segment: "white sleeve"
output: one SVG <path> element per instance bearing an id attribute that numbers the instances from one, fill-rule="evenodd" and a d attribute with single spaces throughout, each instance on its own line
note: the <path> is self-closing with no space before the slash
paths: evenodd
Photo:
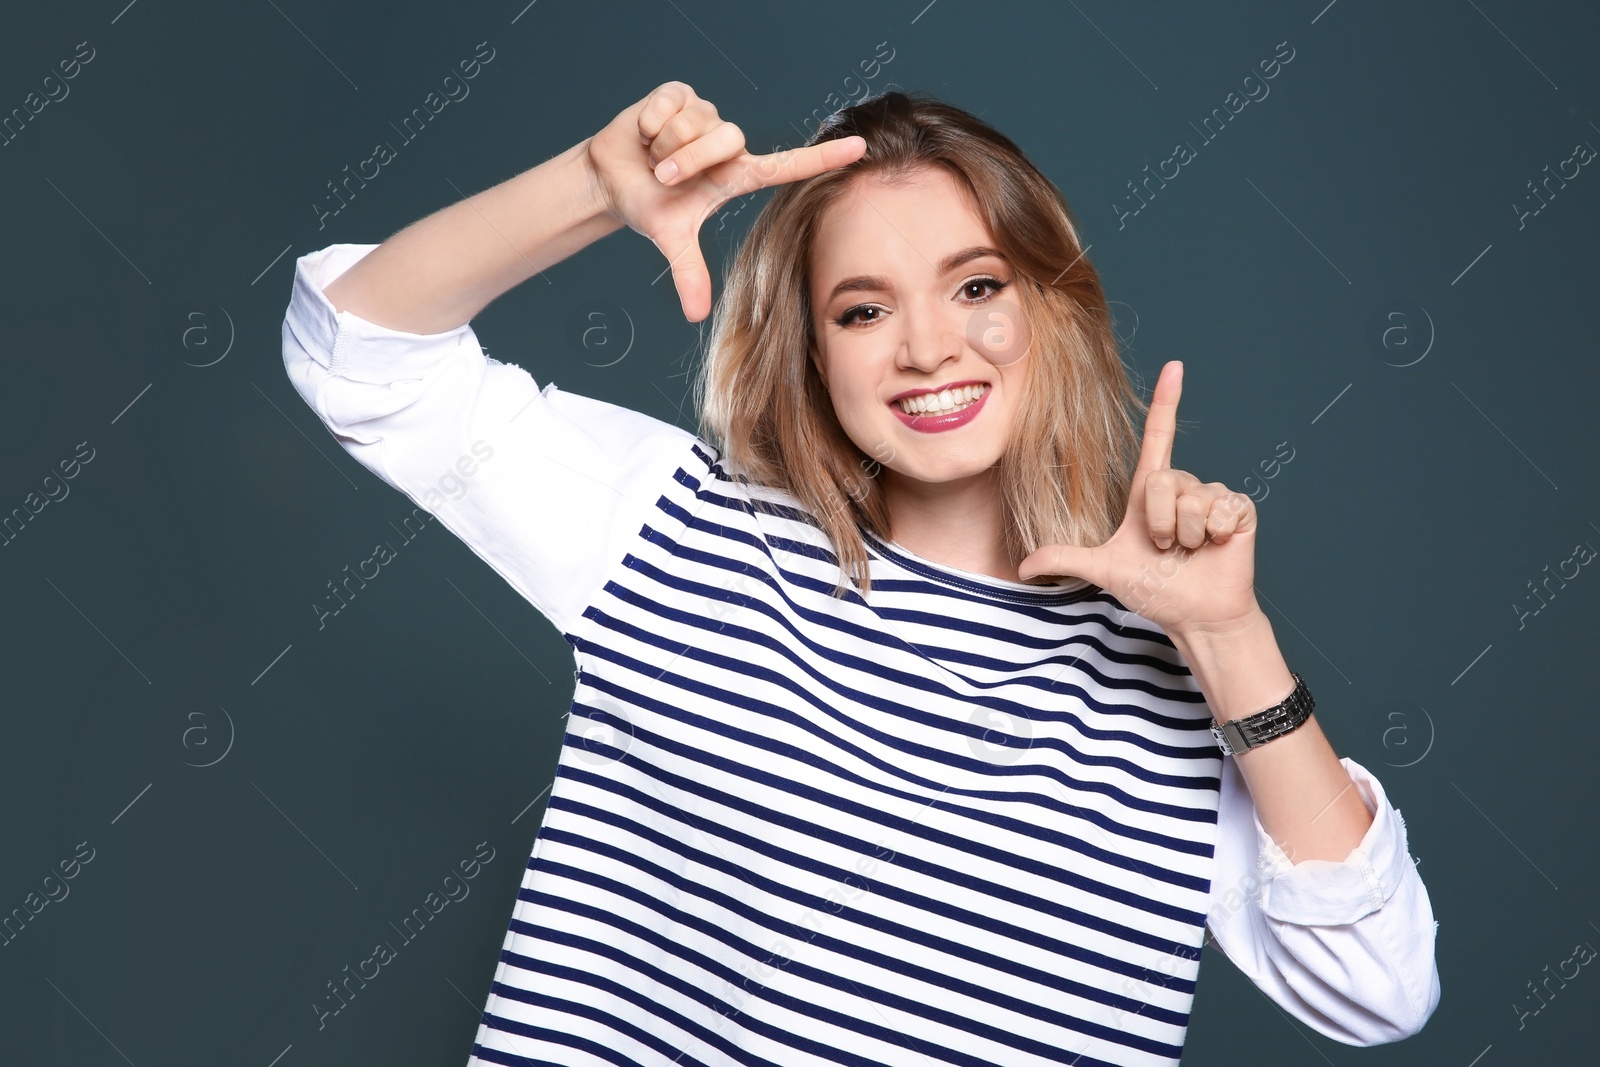
<path id="1" fill-rule="evenodd" d="M 335 244 L 297 259 L 292 295 L 283 326 L 283 360 L 292 385 L 349 454 L 452 531 L 565 634 L 593 597 L 612 561 L 620 560 L 666 481 L 698 438 L 687 431 L 631 409 L 538 385 L 524 369 L 487 357 L 469 324 L 442 333 L 416 334 L 381 327 L 346 310 L 335 311 L 322 289 L 378 245 Z"/>
<path id="2" fill-rule="evenodd" d="M 1224 755 L 1217 844 L 1208 918 L 1211 934 L 1232 962 L 1281 1007 L 1322 1034 L 1346 1044 L 1364 1046 L 1398 1041 L 1420 1031 L 1439 1003 L 1440 987 L 1435 958 L 1436 924 L 1428 895 L 1409 853 L 1404 822 L 1376 778 L 1351 758 L 1340 759 L 1374 818 L 1362 840 L 1343 861 L 1309 859 L 1294 864 L 1262 826 L 1245 781 L 1232 756 Z"/>

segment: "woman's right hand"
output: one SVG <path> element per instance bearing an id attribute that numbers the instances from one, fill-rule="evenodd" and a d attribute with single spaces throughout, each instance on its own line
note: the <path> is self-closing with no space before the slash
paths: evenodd
<path id="1" fill-rule="evenodd" d="M 589 140 L 587 155 L 603 205 L 617 219 L 649 239 L 668 258 L 686 318 L 693 323 L 708 317 L 711 307 L 711 279 L 697 240 L 702 223 L 728 201 L 758 189 L 803 179 L 850 164 L 865 154 L 865 140 L 854 136 L 764 156 L 746 153 L 742 130 L 718 116 L 716 108 L 683 82 L 669 81 L 629 108 Z M 665 182 L 658 176 L 675 165 L 678 171 Z"/>

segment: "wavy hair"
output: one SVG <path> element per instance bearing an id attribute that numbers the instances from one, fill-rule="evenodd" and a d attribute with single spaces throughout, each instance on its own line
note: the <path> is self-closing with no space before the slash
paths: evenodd
<path id="1" fill-rule="evenodd" d="M 1099 545 L 1112 537 L 1125 511 L 1138 449 L 1137 423 L 1149 412 L 1119 358 L 1105 297 L 1065 198 L 1010 139 L 966 111 L 925 94 L 893 91 L 872 96 L 829 115 L 806 144 L 857 135 L 866 140 L 866 155 L 852 164 L 778 187 L 752 226 L 727 270 L 694 386 L 701 436 L 721 450 L 733 476 L 786 491 L 806 509 L 832 542 L 840 573 L 833 595 L 844 596 L 847 578 L 866 594 L 871 584 L 862 526 L 886 542 L 892 539 L 887 504 L 877 475 L 882 457 L 868 456 L 845 434 L 808 352 L 815 339 L 808 267 L 823 214 L 857 178 L 904 182 L 924 168 L 943 168 L 963 186 L 1016 275 L 1015 290 L 1034 339 L 1011 436 L 997 466 L 1006 550 L 1017 561 L 1046 544 Z"/>

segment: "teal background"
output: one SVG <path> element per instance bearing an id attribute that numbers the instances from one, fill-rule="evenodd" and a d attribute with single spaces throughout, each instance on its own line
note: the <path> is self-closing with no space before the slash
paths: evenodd
<path id="1" fill-rule="evenodd" d="M 1534 615 L 1529 584 L 1600 536 L 1596 465 L 1594 294 L 1600 175 L 1587 165 L 1534 216 L 1528 183 L 1600 136 L 1592 5 L 1507 3 L 1055 4 L 663 2 L 229 5 L 111 1 L 8 10 L 0 40 L 0 114 L 10 113 L 86 40 L 95 57 L 0 150 L 7 378 L 0 400 L 0 514 L 10 514 L 86 441 L 70 490 L 0 548 L 5 727 L 0 913 L 10 913 L 85 841 L 93 857 L 0 953 L 0 1063 L 235 1064 L 465 1063 L 553 771 L 572 685 L 569 649 L 550 624 L 445 529 L 430 523 L 353 603 L 319 631 L 311 604 L 412 511 L 408 502 L 345 455 L 285 380 L 279 339 L 296 257 L 335 242 L 369 242 L 566 149 L 666 79 L 687 80 L 762 151 L 800 143 L 807 119 L 863 88 L 846 79 L 885 42 L 894 56 L 868 88 L 925 89 L 978 114 L 1020 143 L 1069 198 L 1116 310 L 1126 360 L 1147 389 L 1166 359 L 1187 364 L 1175 464 L 1259 497 L 1258 589 L 1290 663 L 1306 675 L 1335 748 L 1377 772 L 1405 817 L 1437 917 L 1443 1002 L 1423 1033 L 1396 1046 L 1352 1049 L 1292 1021 L 1213 948 L 1205 953 L 1184 1064 L 1506 1064 L 1578 1061 L 1594 1043 L 1600 980 L 1584 970 L 1519 1029 L 1516 1005 L 1583 940 L 1600 946 L 1594 679 L 1600 578 L 1585 567 Z M 507 294 L 473 321 L 486 349 L 548 381 L 692 427 L 685 391 L 703 331 L 684 320 L 656 249 L 625 229 Z M 494 858 L 348 1007 L 319 1030 L 310 1004 L 482 845 Z M 326 183 L 354 165 L 483 41 L 495 52 L 476 78 L 338 214 L 318 220 Z M 1118 219 L 1128 184 L 1171 152 L 1282 41 L 1295 58 L 1136 215 Z M 580 340 L 588 312 L 621 310 L 637 330 L 627 357 L 609 366 Z M 728 206 L 701 234 L 715 277 L 767 193 Z M 1262 477 L 1284 441 L 1294 458 Z"/>

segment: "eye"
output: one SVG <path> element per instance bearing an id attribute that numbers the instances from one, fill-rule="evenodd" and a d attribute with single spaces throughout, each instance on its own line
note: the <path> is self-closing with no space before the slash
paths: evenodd
<path id="1" fill-rule="evenodd" d="M 993 296 L 1008 287 L 1009 283 L 990 277 L 982 277 L 970 280 L 962 286 L 963 291 L 976 287 L 989 286 L 993 288 Z M 988 298 L 982 300 L 975 300 L 974 303 L 984 303 Z"/>
<path id="2" fill-rule="evenodd" d="M 834 320 L 835 324 L 841 327 L 849 327 L 857 321 L 856 315 L 870 311 L 876 311 L 881 310 L 873 305 L 859 305 L 844 312 Z M 878 321 L 875 319 L 866 321 Z"/>
<path id="3" fill-rule="evenodd" d="M 860 318 L 868 312 L 881 312 L 881 308 L 876 305 L 863 304 L 850 308 L 834 319 L 834 323 L 841 327 L 849 327 L 859 322 L 869 324 L 881 318 L 881 314 L 871 319 Z M 969 280 L 961 286 L 963 293 L 974 288 L 988 287 L 993 290 L 989 295 L 976 299 L 968 300 L 969 304 L 983 304 L 1011 284 L 992 277 L 985 276 Z"/>

